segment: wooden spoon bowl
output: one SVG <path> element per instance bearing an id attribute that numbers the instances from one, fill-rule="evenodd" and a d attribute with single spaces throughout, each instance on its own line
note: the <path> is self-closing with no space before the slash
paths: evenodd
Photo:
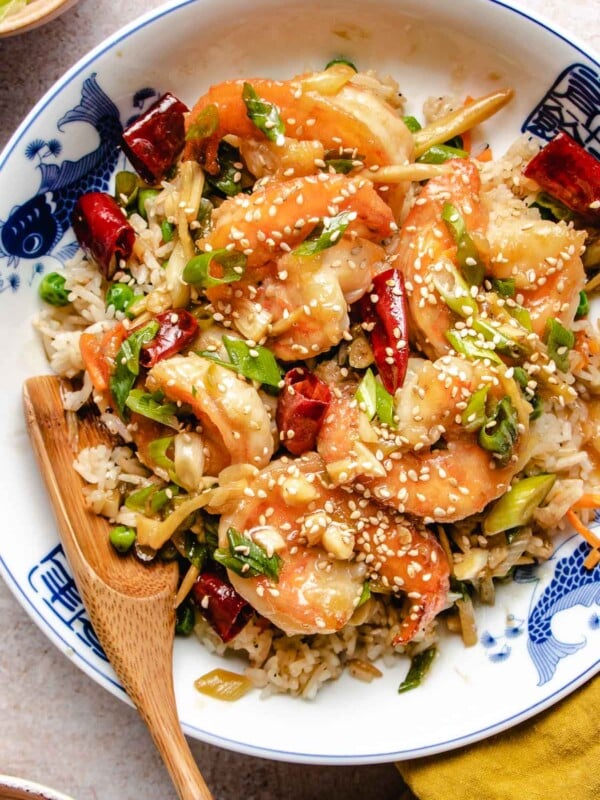
<path id="1" fill-rule="evenodd" d="M 144 565 L 132 556 L 121 557 L 109 543 L 109 527 L 107 521 L 86 508 L 82 492 L 82 480 L 73 468 L 75 452 L 63 409 L 60 381 L 51 375 L 27 379 L 23 392 L 25 417 L 34 450 L 52 502 L 62 543 L 80 593 L 97 636 L 120 681 L 144 720 L 170 774 L 181 800 L 211 800 L 212 796 L 197 767 L 181 729 L 177 714 L 172 677 L 172 660 L 175 619 L 174 599 L 178 580 L 177 564 L 158 561 Z M 113 446 L 114 442 L 96 415 L 90 414 L 78 423 L 77 449 L 100 445 Z"/>

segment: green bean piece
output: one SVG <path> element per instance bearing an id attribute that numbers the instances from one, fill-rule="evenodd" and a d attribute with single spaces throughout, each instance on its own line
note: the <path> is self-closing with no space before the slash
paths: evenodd
<path id="1" fill-rule="evenodd" d="M 131 548 L 135 542 L 136 538 L 136 533 L 135 529 L 124 525 L 120 525 L 111 529 L 110 534 L 110 542 L 116 551 L 122 554 L 127 553 Z"/>
<path id="2" fill-rule="evenodd" d="M 115 311 L 126 313 L 133 301 L 135 297 L 133 289 L 128 284 L 118 282 L 110 285 L 106 293 L 105 300 L 106 309 L 113 305 Z"/>
<path id="3" fill-rule="evenodd" d="M 398 688 L 398 692 L 401 693 L 417 688 L 422 682 L 431 667 L 437 651 L 436 647 L 432 646 L 412 657 L 410 667 L 404 680 Z"/>
<path id="4" fill-rule="evenodd" d="M 40 284 L 38 290 L 40 298 L 47 304 L 57 307 L 61 307 L 69 304 L 69 293 L 65 288 L 65 277 L 57 272 L 53 272 L 45 275 Z"/>
<path id="5" fill-rule="evenodd" d="M 507 493 L 498 500 L 486 516 L 483 523 L 483 530 L 486 535 L 492 535 L 528 524 L 531 520 L 536 509 L 543 503 L 555 482 L 556 474 L 541 474 L 522 479 L 511 486 Z"/>
<path id="6" fill-rule="evenodd" d="M 455 206 L 445 201 L 442 210 L 442 217 L 457 246 L 457 260 L 464 277 L 469 284 L 479 286 L 483 283 L 485 272 L 485 267 L 481 259 L 475 243 L 467 231 L 464 219 Z"/>
<path id="7" fill-rule="evenodd" d="M 191 602 L 183 602 L 176 610 L 176 624 L 175 631 L 177 635 L 186 637 L 191 635 L 195 626 L 195 610 Z"/>
<path id="8" fill-rule="evenodd" d="M 563 372 L 567 372 L 569 368 L 569 352 L 573 347 L 575 343 L 575 337 L 572 331 L 568 330 L 557 319 L 551 318 L 547 320 L 544 339 L 548 349 L 548 355 L 554 362 L 559 370 Z"/>
<path id="9" fill-rule="evenodd" d="M 136 173 L 129 171 L 119 171 L 115 177 L 115 198 L 120 205 L 126 209 L 133 205 L 137 198 L 139 189 L 139 180 Z"/>
<path id="10" fill-rule="evenodd" d="M 462 424 L 468 432 L 473 432 L 478 431 L 485 425 L 487 420 L 486 411 L 486 401 L 490 386 L 485 385 L 473 393 L 467 404 L 462 414 Z"/>

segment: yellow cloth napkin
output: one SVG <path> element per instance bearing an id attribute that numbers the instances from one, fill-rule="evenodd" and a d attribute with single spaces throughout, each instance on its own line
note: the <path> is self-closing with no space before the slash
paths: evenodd
<path id="1" fill-rule="evenodd" d="M 441 755 L 401 762 L 397 766 L 404 780 L 420 800 L 540 800 L 600 800 L 600 675 L 558 704 L 517 727 L 471 746 Z"/>

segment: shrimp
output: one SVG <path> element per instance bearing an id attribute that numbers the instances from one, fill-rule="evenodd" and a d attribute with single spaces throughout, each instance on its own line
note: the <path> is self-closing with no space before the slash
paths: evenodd
<path id="1" fill-rule="evenodd" d="M 379 240 L 389 237 L 396 227 L 390 210 L 368 182 L 339 175 L 321 175 L 280 183 L 269 183 L 250 196 L 226 201 L 218 211 L 215 229 L 200 244 L 201 248 L 213 250 L 234 245 L 242 247 L 247 259 L 245 274 L 240 281 L 208 289 L 206 293 L 221 321 L 226 319 L 245 336 L 256 341 L 267 341 L 276 356 L 284 360 L 293 360 L 327 351 L 342 339 L 349 326 L 347 306 L 361 297 L 368 289 L 375 273 L 384 267 L 386 253 Z M 331 246 L 311 255 L 293 253 L 293 248 L 301 244 L 323 218 L 333 216 L 346 210 L 355 215 L 342 236 Z"/>
<path id="2" fill-rule="evenodd" d="M 518 386 L 503 368 L 448 355 L 434 362 L 411 358 L 404 386 L 395 394 L 395 415 L 398 428 L 370 424 L 355 398 L 356 384 L 344 384 L 336 390 L 318 437 L 317 448 L 327 465 L 328 474 L 336 484 L 352 484 L 380 503 L 424 519 L 426 523 L 439 522 L 454 522 L 482 511 L 487 504 L 504 493 L 527 459 L 530 405 L 524 399 Z M 463 414 L 471 397 L 480 389 L 487 393 L 486 403 L 495 404 L 507 397 L 516 416 L 514 441 L 508 460 L 500 460 L 479 444 L 477 434 L 469 430 L 469 420 L 463 421 Z"/>
<path id="3" fill-rule="evenodd" d="M 194 353 L 178 355 L 160 361 L 151 368 L 146 379 L 146 385 L 150 391 L 160 390 L 169 400 L 188 405 L 199 422 L 207 461 L 211 468 L 210 474 L 217 474 L 222 468 L 231 464 L 248 463 L 260 469 L 268 463 L 274 451 L 274 443 L 270 417 L 256 389 L 230 370 Z"/>
<path id="4" fill-rule="evenodd" d="M 350 622 L 362 596 L 365 580 L 373 581 L 385 591 L 401 594 L 407 598 L 408 610 L 394 638 L 394 644 L 405 644 L 425 630 L 447 603 L 449 568 L 444 552 L 434 536 L 398 515 L 389 513 L 368 500 L 330 485 L 322 460 L 314 452 L 294 461 L 284 458 L 258 473 L 235 509 L 222 515 L 219 530 L 220 546 L 227 546 L 227 530 L 233 528 L 260 545 L 270 553 L 276 552 L 282 561 L 277 583 L 265 575 L 247 578 L 230 571 L 229 576 L 235 588 L 258 612 L 289 635 L 300 634 L 334 633 Z"/>
<path id="5" fill-rule="evenodd" d="M 395 264 L 404 274 L 409 291 L 408 300 L 412 334 L 415 344 L 431 359 L 452 351 L 446 335 L 461 315 L 457 314 L 442 299 L 439 287 L 456 281 L 452 276 L 461 271 L 457 263 L 457 245 L 442 219 L 442 208 L 446 202 L 452 204 L 463 218 L 466 228 L 478 249 L 485 268 L 486 278 L 482 287 L 471 287 L 471 301 L 475 300 L 480 310 L 501 324 L 507 321 L 515 327 L 506 311 L 502 312 L 491 291 L 494 279 L 514 281 L 515 298 L 506 302 L 506 310 L 516 303 L 528 310 L 531 330 L 514 330 L 514 337 L 524 336 L 531 331 L 541 340 L 544 336 L 547 322 L 550 318 L 557 318 L 567 327 L 573 321 L 585 280 L 581 256 L 585 234 L 565 224 L 530 218 L 526 205 L 516 217 L 514 207 L 503 208 L 501 204 L 482 193 L 478 167 L 472 160 L 457 159 L 446 162 L 451 171 L 428 182 L 408 215 L 393 249 Z"/>
<path id="6" fill-rule="evenodd" d="M 467 229 L 472 237 L 482 239 L 487 229 L 488 215 L 479 198 L 480 181 L 478 169 L 473 161 L 466 159 L 453 159 L 445 163 L 450 171 L 446 174 L 429 180 L 418 196 L 402 227 L 399 238 L 393 250 L 394 264 L 404 275 L 407 292 L 411 335 L 419 349 L 432 359 L 449 352 L 451 348 L 445 334 L 453 325 L 455 315 L 443 301 L 435 284 L 435 280 L 446 271 L 456 269 L 457 245 L 442 218 L 442 210 L 445 203 L 451 203 L 463 217 Z"/>
<path id="7" fill-rule="evenodd" d="M 490 251 L 490 264 L 492 275 L 498 279 L 514 279 L 516 294 L 515 300 L 529 310 L 533 332 L 543 339 L 548 319 L 557 319 L 567 328 L 573 323 L 586 278 L 581 256 L 587 232 L 570 227 L 566 223 L 496 215 L 487 232 Z"/>
<path id="8" fill-rule="evenodd" d="M 261 100 L 276 106 L 285 128 L 287 138 L 303 141 L 320 142 L 325 151 L 346 152 L 363 160 L 365 166 L 381 166 L 391 164 L 404 164 L 414 160 L 414 148 L 413 137 L 396 110 L 380 93 L 364 83 L 349 67 L 336 67 L 321 73 L 299 76 L 289 81 L 276 81 L 264 79 L 238 80 L 229 81 L 213 86 L 195 104 L 186 121 L 186 129 L 190 132 L 208 107 L 216 109 L 218 116 L 217 128 L 206 138 L 189 140 L 184 151 L 184 159 L 201 160 L 209 172 L 217 172 L 216 154 L 218 142 L 224 137 L 232 134 L 243 140 L 267 140 L 251 120 L 242 96 L 244 84 L 249 82 Z M 324 163 L 318 157 L 313 172 Z M 327 95 L 321 91 L 326 86 Z"/>

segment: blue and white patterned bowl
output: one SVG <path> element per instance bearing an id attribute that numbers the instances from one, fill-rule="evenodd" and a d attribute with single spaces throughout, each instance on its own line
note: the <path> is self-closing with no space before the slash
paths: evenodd
<path id="1" fill-rule="evenodd" d="M 515 101 L 483 130 L 498 153 L 524 129 L 546 140 L 562 127 L 600 157 L 600 70 L 597 58 L 564 35 L 496 0 L 463 0 L 457 5 L 438 0 L 289 0 L 284 5 L 275 0 L 184 0 L 157 10 L 112 37 L 76 65 L 47 94 L 20 127 L 0 157 L 0 330 L 3 335 L 0 404 L 1 473 L 4 497 L 0 568 L 8 585 L 49 638 L 95 680 L 121 698 L 125 697 L 99 646 L 71 578 L 24 429 L 19 397 L 24 378 L 48 370 L 30 321 L 38 306 L 36 290 L 42 275 L 59 267 L 74 250 L 69 215 L 76 194 L 88 188 L 106 188 L 123 159 L 116 147 L 121 127 L 161 92 L 170 90 L 189 104 L 212 83 L 238 76 L 286 77 L 344 54 L 360 66 L 395 76 L 408 100 L 408 113 L 418 113 L 426 96 L 450 93 L 478 95 L 508 84 L 516 89 Z M 597 673 L 600 663 L 600 566 L 589 572 L 582 567 L 588 546 L 575 536 L 564 537 L 551 560 L 539 569 L 518 571 L 515 581 L 501 590 L 495 607 L 478 609 L 479 644 L 466 650 L 457 639 L 445 639 L 432 673 L 419 691 L 397 694 L 407 664 L 386 670 L 384 677 L 367 686 L 346 677 L 325 689 L 314 702 L 250 694 L 232 706 L 198 695 L 193 680 L 220 662 L 192 640 L 176 642 L 174 673 L 180 715 L 187 734 L 214 744 L 261 756 L 301 762 L 339 764 L 379 762 L 441 752 L 497 733 L 549 706 Z"/>

